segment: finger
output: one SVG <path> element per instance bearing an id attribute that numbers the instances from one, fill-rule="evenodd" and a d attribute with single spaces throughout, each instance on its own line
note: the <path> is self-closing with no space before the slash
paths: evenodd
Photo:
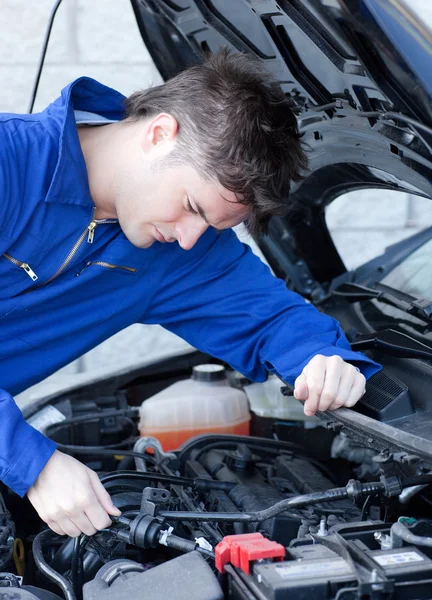
<path id="1" fill-rule="evenodd" d="M 55 522 L 51 521 L 48 521 L 47 524 L 50 528 L 52 530 L 56 533 L 61 536 L 66 535 L 62 528 Z"/>
<path id="2" fill-rule="evenodd" d="M 334 410 L 342 406 L 346 405 L 353 385 L 357 374 L 356 368 L 349 364 L 345 363 L 339 385 L 339 388 L 337 392 L 336 399 L 332 402 L 328 408 L 328 410 Z"/>
<path id="3" fill-rule="evenodd" d="M 57 522 L 57 524 L 64 532 L 67 535 L 74 538 L 79 536 L 81 533 L 80 529 L 75 525 L 71 519 L 65 517 L 65 518 L 61 519 L 61 521 Z"/>
<path id="4" fill-rule="evenodd" d="M 354 406 L 357 402 L 364 394 L 366 390 L 366 380 L 364 376 L 360 373 L 356 373 L 356 376 L 352 387 L 347 401 L 345 404 L 346 407 L 350 407 Z"/>
<path id="5" fill-rule="evenodd" d="M 96 530 L 101 530 L 109 527 L 112 523 L 105 509 L 99 503 L 95 503 L 87 509 L 85 514 L 92 525 Z"/>
<path id="6" fill-rule="evenodd" d="M 86 535 L 91 536 L 95 534 L 97 530 L 94 526 L 91 521 L 88 517 L 86 513 L 81 513 L 75 517 L 71 517 L 71 520 L 80 531 Z"/>
<path id="7" fill-rule="evenodd" d="M 316 355 L 305 368 L 304 371 L 306 378 L 308 390 L 308 395 L 304 407 L 304 413 L 309 416 L 314 415 L 318 407 L 319 402 L 325 379 L 326 365 L 326 357 L 320 355 Z"/>
<path id="8" fill-rule="evenodd" d="M 90 470 L 90 478 L 94 492 L 98 501 L 105 511 L 109 514 L 117 516 L 121 516 L 121 511 L 114 505 L 111 498 L 109 494 L 104 487 L 96 473 Z"/>
<path id="9" fill-rule="evenodd" d="M 306 400 L 308 396 L 307 378 L 304 372 L 295 380 L 294 393 L 294 397 L 299 400 Z"/>
<path id="10" fill-rule="evenodd" d="M 324 384 L 319 401 L 318 409 L 323 411 L 327 410 L 332 403 L 336 400 L 345 364 L 341 357 L 335 355 L 327 358 Z"/>

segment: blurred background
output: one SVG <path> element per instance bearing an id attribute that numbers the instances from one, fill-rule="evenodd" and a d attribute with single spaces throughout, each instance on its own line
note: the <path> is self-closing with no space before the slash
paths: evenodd
<path id="1" fill-rule="evenodd" d="M 160 84 L 162 80 L 141 39 L 129 0 L 63 0 L 55 19 L 34 111 L 39 111 L 59 95 L 62 88 L 72 80 L 80 76 L 91 76 L 127 95 L 140 88 Z M 348 268 L 352 268 L 379 254 L 387 246 L 432 224 L 432 201 L 415 197 L 404 193 L 368 190 L 355 192 L 339 197 L 328 210 L 326 216 L 337 246 Z M 53 0 L 39 0 L 33 3 L 26 0 L 0 0 L 0 112 L 27 112 L 49 16 L 53 5 Z M 72 379 L 79 373 L 104 371 L 141 362 L 151 354 L 162 355 L 168 347 L 171 351 L 186 349 L 188 344 L 157 326 L 135 325 L 119 333 L 36 387 L 47 386 Z M 408 0 L 408 4 L 427 24 L 432 25 L 432 0 Z M 240 234 L 243 240 L 247 241 L 244 234 Z"/>

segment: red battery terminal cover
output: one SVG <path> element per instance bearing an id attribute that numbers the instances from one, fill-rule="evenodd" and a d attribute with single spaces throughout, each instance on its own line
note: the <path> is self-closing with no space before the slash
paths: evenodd
<path id="1" fill-rule="evenodd" d="M 272 558 L 276 561 L 283 561 L 285 554 L 285 549 L 282 545 L 267 539 L 260 533 L 252 533 L 248 534 L 244 534 L 225 536 L 221 542 L 215 547 L 215 564 L 220 573 L 224 573 L 225 564 L 230 563 L 234 566 L 241 569 L 245 574 L 250 574 L 250 563 L 255 560 Z"/>

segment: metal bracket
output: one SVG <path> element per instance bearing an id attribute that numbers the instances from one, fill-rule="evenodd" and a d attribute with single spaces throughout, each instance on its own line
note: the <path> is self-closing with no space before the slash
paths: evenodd
<path id="1" fill-rule="evenodd" d="M 162 504 L 166 504 L 170 498 L 170 494 L 167 490 L 160 488 L 147 487 L 143 490 L 141 502 L 140 511 L 151 516 L 155 516 L 158 505 Z"/>

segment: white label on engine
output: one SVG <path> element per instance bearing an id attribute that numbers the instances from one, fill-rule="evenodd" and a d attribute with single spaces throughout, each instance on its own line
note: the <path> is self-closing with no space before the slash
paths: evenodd
<path id="1" fill-rule="evenodd" d="M 322 561 L 293 561 L 293 563 L 284 563 L 281 565 L 276 565 L 276 572 L 284 579 L 293 577 L 298 578 L 307 576 L 317 578 L 324 576 L 332 577 L 340 575 L 348 575 L 352 574 L 352 570 L 345 560 L 341 559 L 337 559 Z"/>
<path id="2" fill-rule="evenodd" d="M 50 425 L 60 422 L 66 419 L 65 415 L 52 405 L 48 405 L 42 409 L 33 416 L 27 421 L 30 425 L 42 433 L 44 433 L 46 428 Z"/>
<path id="3" fill-rule="evenodd" d="M 412 562 L 416 562 L 426 560 L 416 552 L 412 551 L 407 552 L 403 552 L 388 554 L 380 556 L 375 555 L 373 558 L 377 563 L 383 566 L 395 565 L 407 563 Z"/>

